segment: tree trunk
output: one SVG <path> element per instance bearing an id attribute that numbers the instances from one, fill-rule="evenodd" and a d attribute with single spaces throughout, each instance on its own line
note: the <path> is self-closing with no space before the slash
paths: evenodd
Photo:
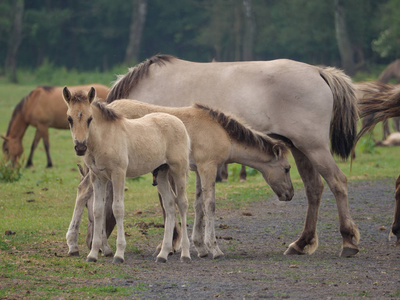
<path id="1" fill-rule="evenodd" d="M 13 9 L 14 15 L 13 25 L 12 28 L 8 43 L 8 48 L 7 55 L 5 63 L 5 71 L 10 74 L 10 78 L 11 82 L 16 83 L 18 82 L 16 74 L 17 57 L 18 49 L 20 45 L 22 37 L 22 27 L 24 7 L 24 0 L 15 0 Z"/>
<path id="2" fill-rule="evenodd" d="M 342 67 L 346 72 L 350 76 L 354 75 L 356 71 L 356 64 L 354 61 L 354 53 L 353 48 L 350 41 L 347 30 L 345 14 L 345 10 L 342 3 L 342 0 L 335 0 L 335 21 L 336 37 L 341 58 Z"/>
<path id="3" fill-rule="evenodd" d="M 139 56 L 142 34 L 146 18 L 147 8 L 147 0 L 133 0 L 133 7 L 132 18 L 130 28 L 129 42 L 126 50 L 125 63 L 132 64 L 136 64 L 139 60 Z"/>
<path id="4" fill-rule="evenodd" d="M 245 20 L 244 25 L 245 23 L 243 42 L 243 55 L 242 59 L 247 61 L 255 59 L 254 58 L 254 45 L 255 27 L 255 23 L 253 10 L 252 5 L 252 0 L 243 0 L 244 12 Z"/>

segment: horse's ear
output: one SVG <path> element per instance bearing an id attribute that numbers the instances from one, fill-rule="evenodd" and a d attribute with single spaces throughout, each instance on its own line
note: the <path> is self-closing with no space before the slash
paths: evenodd
<path id="1" fill-rule="evenodd" d="M 66 85 L 63 89 L 63 97 L 66 103 L 69 104 L 71 99 L 71 94 L 68 88 L 67 87 Z"/>
<path id="2" fill-rule="evenodd" d="M 282 148 L 278 145 L 276 145 L 273 147 L 273 151 L 274 155 L 276 158 L 280 158 L 283 152 Z"/>
<path id="3" fill-rule="evenodd" d="M 96 95 L 96 92 L 94 88 L 92 86 L 90 90 L 88 93 L 88 97 L 89 103 L 93 103 L 91 102 L 95 99 Z"/>

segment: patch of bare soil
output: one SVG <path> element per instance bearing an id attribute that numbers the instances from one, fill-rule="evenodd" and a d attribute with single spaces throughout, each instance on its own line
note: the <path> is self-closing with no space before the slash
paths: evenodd
<path id="1" fill-rule="evenodd" d="M 388 243 L 388 236 L 394 212 L 394 180 L 353 183 L 349 185 L 349 198 L 352 215 L 361 232 L 360 253 L 351 258 L 338 258 L 341 244 L 336 203 L 332 194 L 326 186 L 323 196 L 318 225 L 319 247 L 313 255 L 289 256 L 282 255 L 288 245 L 298 237 L 302 229 L 306 211 L 307 203 L 304 191 L 297 191 L 293 200 L 286 203 L 271 199 L 251 204 L 246 211 L 222 211 L 217 207 L 216 233 L 221 250 L 225 252 L 225 258 L 217 260 L 198 258 L 195 249 L 191 247 L 192 263 L 180 263 L 178 254 L 171 256 L 166 264 L 158 264 L 154 262 L 153 249 L 146 249 L 142 254 L 126 253 L 125 265 L 137 270 L 131 278 L 121 280 L 116 278 L 112 279 L 110 284 L 118 286 L 134 286 L 134 294 L 128 298 L 151 299 L 208 299 L 212 298 L 233 299 L 285 298 L 334 299 L 343 297 L 400 298 L 400 247 L 394 247 L 395 239 Z"/>

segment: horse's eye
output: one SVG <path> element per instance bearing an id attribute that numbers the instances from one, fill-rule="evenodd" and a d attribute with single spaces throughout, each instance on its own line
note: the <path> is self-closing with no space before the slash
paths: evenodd
<path id="1" fill-rule="evenodd" d="M 87 122 L 88 128 L 93 118 L 92 117 L 92 116 L 88 118 Z"/>
<path id="2" fill-rule="evenodd" d="M 290 168 L 292 167 L 288 166 L 290 167 L 285 167 L 285 169 L 284 167 L 285 173 L 289 173 L 290 172 Z"/>
<path id="3" fill-rule="evenodd" d="M 71 127 L 73 126 L 73 120 L 71 116 L 68 116 L 68 121 Z"/>

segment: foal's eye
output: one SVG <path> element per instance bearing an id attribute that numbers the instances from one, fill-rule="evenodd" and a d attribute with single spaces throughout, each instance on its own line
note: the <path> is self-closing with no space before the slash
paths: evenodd
<path id="1" fill-rule="evenodd" d="M 91 117 L 93 116 L 89 117 L 87 121 L 87 125 L 89 126 L 93 118 Z"/>
<path id="2" fill-rule="evenodd" d="M 68 121 L 71 127 L 72 127 L 73 124 L 73 120 L 71 116 L 68 116 Z"/>
<path id="3" fill-rule="evenodd" d="M 288 166 L 290 167 L 285 167 L 285 169 L 284 167 L 285 173 L 289 173 L 290 172 L 290 168 L 292 167 Z"/>

